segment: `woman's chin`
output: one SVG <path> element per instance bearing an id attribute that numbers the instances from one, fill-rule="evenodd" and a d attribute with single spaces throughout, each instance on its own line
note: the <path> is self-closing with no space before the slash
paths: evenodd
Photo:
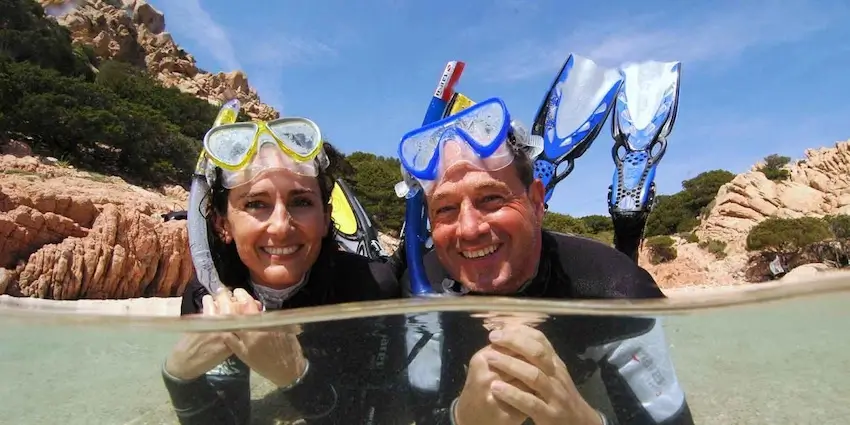
<path id="1" fill-rule="evenodd" d="M 271 265 L 266 267 L 260 275 L 260 279 L 255 279 L 256 283 L 275 288 L 285 288 L 299 283 L 304 275 L 305 271 L 297 270 L 281 265 Z"/>

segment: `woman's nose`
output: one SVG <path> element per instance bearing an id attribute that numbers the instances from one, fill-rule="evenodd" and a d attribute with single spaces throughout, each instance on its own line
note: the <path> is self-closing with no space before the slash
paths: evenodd
<path id="1" fill-rule="evenodd" d="M 274 234 L 285 236 L 292 228 L 292 218 L 285 206 L 278 204 L 269 218 L 268 232 Z"/>

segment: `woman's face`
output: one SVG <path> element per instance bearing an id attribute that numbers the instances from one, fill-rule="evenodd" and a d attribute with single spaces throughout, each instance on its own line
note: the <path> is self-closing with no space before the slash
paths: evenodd
<path id="1" fill-rule="evenodd" d="M 226 237 L 236 245 L 239 256 L 248 269 L 251 277 L 255 283 L 274 288 L 283 288 L 298 283 L 316 260 L 320 252 L 322 239 L 327 233 L 330 222 L 331 207 L 322 203 L 318 180 L 314 177 L 301 176 L 285 170 L 269 170 L 248 183 L 233 188 L 228 195 L 227 216 L 220 221 Z"/>

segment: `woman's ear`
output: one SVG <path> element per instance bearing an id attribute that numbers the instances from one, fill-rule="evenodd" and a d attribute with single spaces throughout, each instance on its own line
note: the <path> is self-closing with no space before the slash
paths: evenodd
<path id="1" fill-rule="evenodd" d="M 323 236 L 327 236 L 330 228 L 333 209 L 333 205 L 329 202 L 328 204 L 325 212 L 324 223 L 325 232 Z"/>
<path id="2" fill-rule="evenodd" d="M 216 214 L 214 218 L 214 225 L 216 233 L 221 241 L 222 241 L 226 244 L 230 244 L 233 240 L 228 221 L 223 217 Z"/>

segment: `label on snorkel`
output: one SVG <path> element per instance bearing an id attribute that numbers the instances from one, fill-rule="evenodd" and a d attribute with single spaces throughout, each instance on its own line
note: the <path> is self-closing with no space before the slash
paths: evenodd
<path id="1" fill-rule="evenodd" d="M 434 94 L 434 97 L 444 100 L 449 100 L 444 96 L 450 93 L 445 90 L 447 86 L 450 87 L 454 86 L 459 79 L 464 67 L 463 62 L 451 61 L 446 66 Z"/>

